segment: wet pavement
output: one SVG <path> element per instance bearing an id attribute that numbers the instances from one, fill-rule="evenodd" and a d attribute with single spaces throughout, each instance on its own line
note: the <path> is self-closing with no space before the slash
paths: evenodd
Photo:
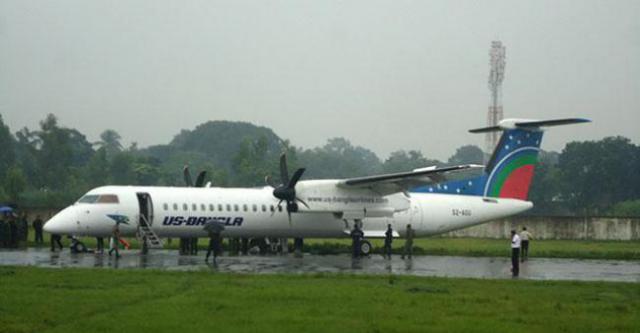
<path id="1" fill-rule="evenodd" d="M 148 255 L 142 255 L 137 251 L 121 251 L 122 257 L 118 259 L 109 256 L 89 253 L 72 254 L 67 251 L 51 253 L 47 248 L 31 248 L 26 250 L 0 250 L 0 265 L 11 265 L 62 268 L 69 267 L 92 268 L 189 270 L 210 270 L 224 272 L 262 274 L 284 273 L 297 274 L 330 273 L 365 274 L 395 274 L 399 275 L 504 279 L 510 279 L 510 259 L 491 257 L 416 256 L 410 260 L 403 260 L 398 256 L 394 256 L 392 260 L 387 260 L 378 255 L 356 260 L 347 255 L 319 255 L 305 254 L 300 259 L 292 254 L 284 255 L 228 256 L 219 257 L 216 265 L 204 263 L 204 251 L 198 256 L 180 256 L 176 250 L 152 250 Z M 520 278 L 536 280 L 572 280 L 597 281 L 640 282 L 640 261 L 593 260 L 533 258 L 521 265 Z"/>

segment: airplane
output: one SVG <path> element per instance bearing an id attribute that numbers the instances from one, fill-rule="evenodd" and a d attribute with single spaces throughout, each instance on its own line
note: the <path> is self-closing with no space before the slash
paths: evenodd
<path id="1" fill-rule="evenodd" d="M 260 238 L 337 238 L 348 237 L 355 223 L 364 231 L 365 241 L 361 242 L 361 252 L 368 255 L 372 246 L 365 238 L 383 238 L 388 224 L 392 225 L 394 237 L 405 238 L 407 225 L 411 224 L 416 237 L 427 237 L 488 222 L 521 213 L 534 206 L 527 198 L 545 127 L 591 122 L 581 117 L 551 120 L 505 119 L 495 126 L 470 130 L 470 133 L 503 132 L 487 166 L 466 165 L 421 168 L 406 172 L 344 179 L 301 180 L 305 168 L 297 169 L 290 178 L 285 155 L 280 160 L 281 185 L 256 188 L 222 188 L 203 185 L 204 179 L 201 173 L 194 187 L 128 186 L 104 186 L 90 190 L 75 203 L 61 211 L 45 223 L 44 230 L 50 233 L 80 236 L 108 237 L 117 223 L 122 236 L 136 236 L 154 248 L 162 247 L 161 238 L 176 237 L 207 237 L 204 226 L 211 223 L 221 225 L 223 237 Z"/>

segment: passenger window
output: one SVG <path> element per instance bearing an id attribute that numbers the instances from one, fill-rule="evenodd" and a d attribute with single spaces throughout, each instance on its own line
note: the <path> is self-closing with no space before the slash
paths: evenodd
<path id="1" fill-rule="evenodd" d="M 255 204 L 253 204 L 252 207 L 253 212 L 257 212 L 258 208 L 257 210 L 257 205 Z"/>
<path id="2" fill-rule="evenodd" d="M 185 203 L 183 203 L 183 210 L 186 211 L 188 210 L 188 205 Z"/>
<path id="3" fill-rule="evenodd" d="M 263 204 L 261 207 L 262 208 L 262 212 L 266 212 L 267 210 L 266 205 Z"/>
<path id="4" fill-rule="evenodd" d="M 246 212 L 248 211 L 248 206 L 245 204 L 243 204 L 243 211 Z"/>
<path id="5" fill-rule="evenodd" d="M 201 211 L 206 211 L 206 207 L 205 204 L 201 204 Z"/>
<path id="6" fill-rule="evenodd" d="M 222 204 L 218 204 L 218 211 L 222 212 L 223 210 L 223 205 Z"/>
<path id="7" fill-rule="evenodd" d="M 176 210 L 178 210 L 178 204 L 176 203 L 173 204 L 173 209 Z"/>
<path id="8" fill-rule="evenodd" d="M 197 211 L 197 204 L 192 204 L 192 209 L 193 211 Z"/>
<path id="9" fill-rule="evenodd" d="M 237 211 L 235 212 L 239 211 L 239 206 L 236 204 L 234 204 L 234 211 Z"/>
<path id="10" fill-rule="evenodd" d="M 229 204 L 226 205 L 226 210 L 230 212 L 231 210 L 231 205 Z"/>
<path id="11" fill-rule="evenodd" d="M 282 212 L 282 206 L 278 206 L 278 211 L 281 212 Z"/>
<path id="12" fill-rule="evenodd" d="M 169 208 L 167 203 L 164 203 L 163 206 L 163 207 L 166 212 Z"/>
<path id="13" fill-rule="evenodd" d="M 214 210 L 214 205 L 213 204 L 209 204 L 209 210 L 213 212 Z"/>
<path id="14" fill-rule="evenodd" d="M 270 205 L 270 210 L 271 212 L 275 212 L 275 207 L 272 205 Z"/>

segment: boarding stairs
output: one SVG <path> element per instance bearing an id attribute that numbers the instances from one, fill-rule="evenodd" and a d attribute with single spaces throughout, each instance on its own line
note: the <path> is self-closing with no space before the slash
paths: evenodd
<path id="1" fill-rule="evenodd" d="M 138 226 L 137 238 L 144 247 L 154 249 L 160 249 L 164 246 L 162 241 L 152 229 L 148 222 L 146 216 L 142 215 L 140 217 L 140 222 Z"/>

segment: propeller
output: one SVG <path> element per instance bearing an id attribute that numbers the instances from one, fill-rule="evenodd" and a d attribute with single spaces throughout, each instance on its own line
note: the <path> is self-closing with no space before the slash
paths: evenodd
<path id="1" fill-rule="evenodd" d="M 185 165 L 183 169 L 183 175 L 185 183 L 187 187 L 193 187 L 193 183 L 191 175 L 189 170 L 189 166 L 187 165 Z"/>
<path id="2" fill-rule="evenodd" d="M 278 206 L 279 208 L 283 201 L 286 202 L 286 206 L 289 222 L 291 225 L 291 213 L 297 212 L 299 208 L 297 201 L 308 207 L 308 205 L 302 200 L 297 197 L 296 194 L 295 186 L 302 176 L 306 169 L 304 168 L 300 168 L 295 171 L 292 178 L 289 178 L 286 156 L 284 153 L 280 157 L 280 176 L 282 184 L 276 187 L 274 185 L 273 196 L 280 200 Z M 265 179 L 268 185 L 271 181 L 268 175 Z"/>
<path id="3" fill-rule="evenodd" d="M 194 187 L 194 186 L 188 164 L 187 166 L 186 164 L 183 169 L 183 175 L 186 187 Z M 201 171 L 196 178 L 195 187 L 203 187 L 205 183 L 206 177 L 206 171 Z"/>
<path id="4" fill-rule="evenodd" d="M 195 187 L 203 187 L 205 183 L 205 179 L 207 172 L 205 171 L 201 171 L 196 178 Z"/>

